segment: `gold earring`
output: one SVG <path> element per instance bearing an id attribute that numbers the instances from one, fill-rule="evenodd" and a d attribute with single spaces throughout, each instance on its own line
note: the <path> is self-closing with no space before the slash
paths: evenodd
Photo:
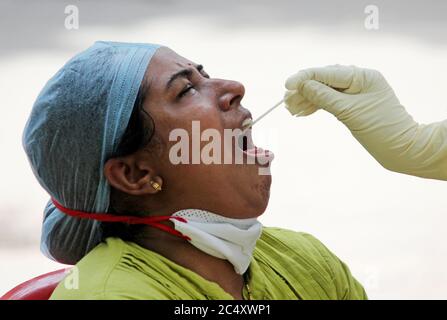
<path id="1" fill-rule="evenodd" d="M 160 191 L 162 190 L 160 184 L 156 183 L 158 182 L 150 181 L 151 186 L 155 189 L 155 190 Z"/>

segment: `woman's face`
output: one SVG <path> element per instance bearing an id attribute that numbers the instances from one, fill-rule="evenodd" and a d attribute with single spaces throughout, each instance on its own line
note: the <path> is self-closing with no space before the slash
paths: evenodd
<path id="1" fill-rule="evenodd" d="M 157 50 L 148 67 L 146 79 L 148 87 L 144 108 L 153 118 L 155 125 L 155 135 L 161 146 L 157 153 L 149 148 L 144 152 L 154 174 L 162 179 L 162 191 L 150 197 L 158 197 L 162 203 L 173 211 L 186 208 L 197 208 L 211 211 L 224 216 L 236 218 L 246 218 L 258 216 L 264 212 L 268 203 L 271 181 L 271 174 L 265 174 L 270 164 L 263 165 L 247 159 L 248 155 L 244 153 L 243 163 L 235 163 L 235 148 L 232 153 L 230 164 L 224 164 L 225 154 L 235 146 L 235 139 L 225 140 L 224 129 L 241 129 L 243 121 L 251 117 L 251 113 L 240 105 L 245 90 L 243 85 L 235 81 L 225 80 L 210 77 L 202 67 L 164 47 Z M 193 136 L 192 121 L 200 127 L 200 133 L 212 128 L 221 135 L 221 163 L 206 164 L 201 158 L 201 153 L 212 140 L 200 142 L 200 150 L 194 149 L 192 139 L 201 139 Z M 170 139 L 170 133 L 177 129 L 184 129 L 189 135 L 189 163 L 173 164 L 171 148 L 179 145 L 180 138 Z M 199 164 L 191 164 L 193 157 L 199 158 Z"/>

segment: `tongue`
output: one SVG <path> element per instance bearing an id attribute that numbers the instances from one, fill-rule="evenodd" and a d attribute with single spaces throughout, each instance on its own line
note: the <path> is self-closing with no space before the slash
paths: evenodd
<path id="1" fill-rule="evenodd" d="M 262 149 L 262 148 L 257 147 L 253 147 L 253 148 L 246 150 L 245 152 L 249 155 L 256 158 L 258 162 L 258 164 L 263 165 L 267 165 L 274 159 L 274 155 L 271 151 Z"/>

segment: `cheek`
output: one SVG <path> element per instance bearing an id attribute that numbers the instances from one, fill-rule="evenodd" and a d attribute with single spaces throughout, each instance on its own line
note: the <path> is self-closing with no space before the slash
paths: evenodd
<path id="1" fill-rule="evenodd" d="M 160 139 L 164 145 L 163 157 L 165 161 L 171 164 L 178 164 L 179 158 L 183 158 L 182 164 L 202 164 L 202 151 L 207 155 L 206 150 L 213 149 L 220 144 L 222 148 L 224 144 L 224 130 L 222 127 L 221 121 L 216 113 L 210 112 L 206 113 L 192 112 L 179 118 L 163 121 L 158 128 L 160 135 Z M 216 135 L 218 140 L 216 145 L 215 140 Z M 173 155 L 174 159 L 170 159 Z"/>
<path id="2" fill-rule="evenodd" d="M 199 107 L 195 108 L 190 108 L 186 110 L 181 109 L 174 115 L 170 114 L 169 116 L 165 117 L 158 123 L 156 123 L 157 130 L 166 145 L 174 145 L 177 141 L 169 141 L 169 137 L 173 132 L 175 130 L 185 131 L 191 142 L 193 135 L 199 139 L 202 137 L 204 131 L 208 129 L 213 129 L 223 133 L 223 122 L 220 114 L 216 110 L 203 107 Z"/>

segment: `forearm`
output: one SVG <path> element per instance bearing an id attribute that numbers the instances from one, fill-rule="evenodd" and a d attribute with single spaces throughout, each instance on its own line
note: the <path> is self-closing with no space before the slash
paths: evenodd
<path id="1" fill-rule="evenodd" d="M 367 112 L 366 108 L 363 108 L 353 115 L 352 120 L 344 119 L 345 124 L 349 127 L 353 135 L 378 162 L 388 170 L 421 177 L 434 179 L 447 180 L 447 120 L 426 125 L 417 123 L 406 111 L 402 106 L 395 106 L 392 112 L 387 111 L 387 117 L 383 117 L 380 109 L 385 107 L 380 105 L 380 101 L 377 101 L 378 106 L 372 106 L 378 109 L 374 112 Z"/>

